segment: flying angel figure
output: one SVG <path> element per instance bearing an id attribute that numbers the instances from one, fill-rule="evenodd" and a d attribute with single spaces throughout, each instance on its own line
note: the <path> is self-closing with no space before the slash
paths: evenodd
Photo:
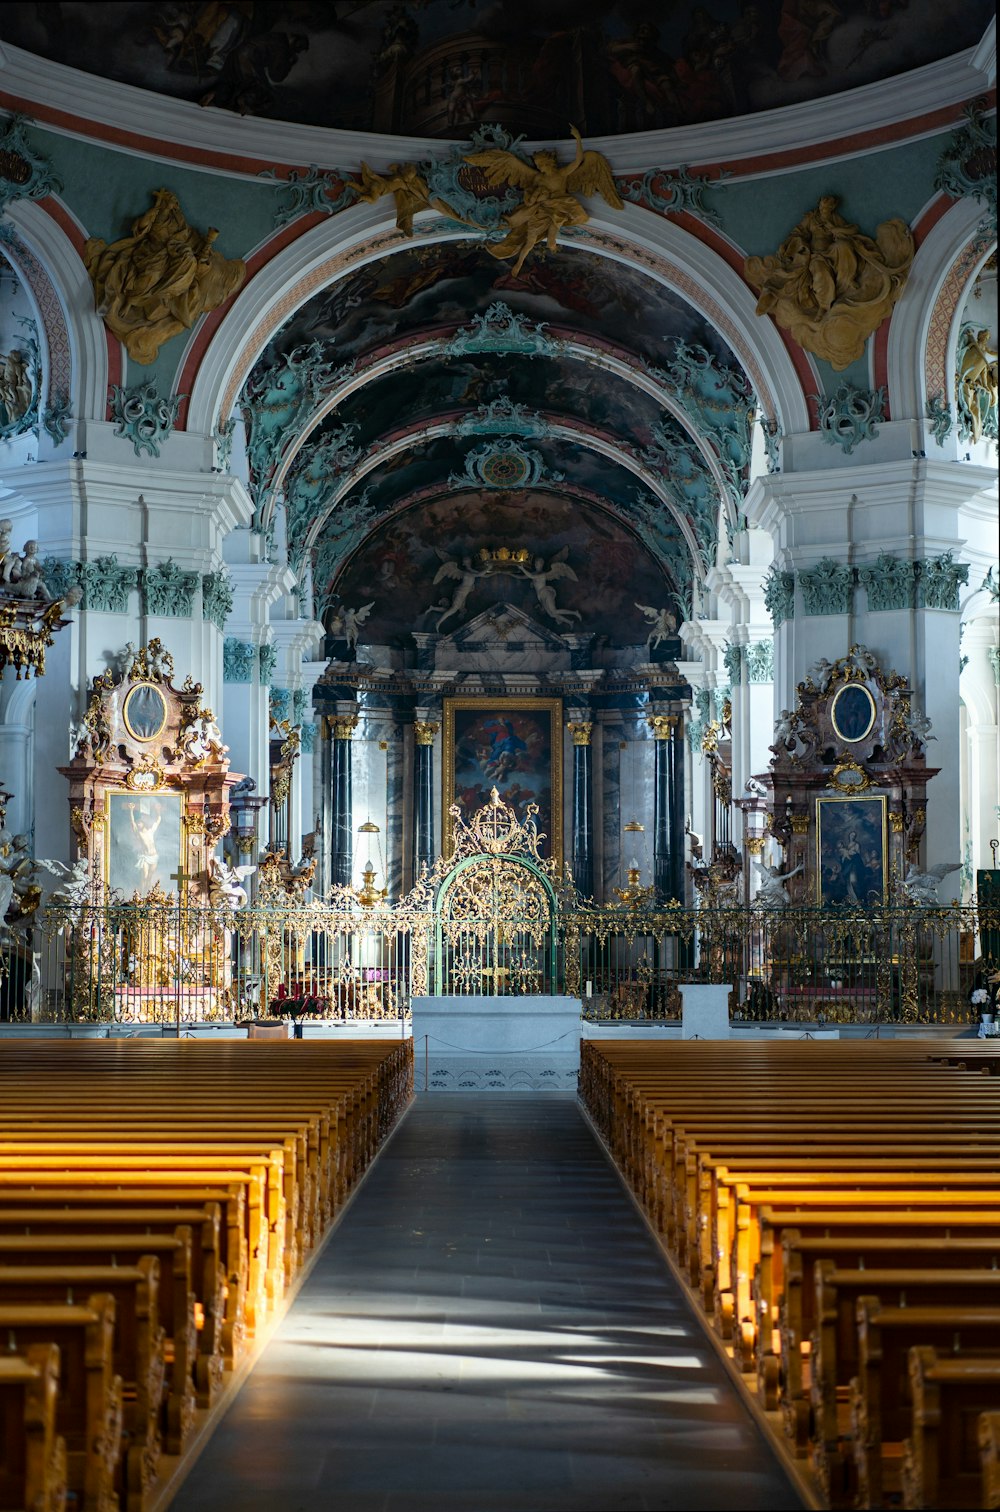
<path id="1" fill-rule="evenodd" d="M 561 164 L 553 151 L 538 151 L 529 163 L 508 150 L 492 149 L 466 155 L 465 161 L 482 168 L 487 183 L 494 187 L 513 185 L 524 190 L 522 204 L 504 217 L 507 234 L 501 241 L 487 244 L 487 250 L 498 259 L 514 258 L 513 275 L 518 275 L 527 256 L 538 243 L 545 240 L 550 251 L 556 251 L 558 233 L 565 226 L 583 225 L 590 215 L 577 196 L 588 196 L 598 193 L 615 209 L 623 209 L 623 203 L 616 189 L 610 165 L 605 157 L 596 151 L 584 150 L 578 129 L 570 127 L 577 145 L 573 162 Z"/>
<path id="2" fill-rule="evenodd" d="M 917 866 L 911 863 L 907 873 L 900 884 L 900 889 L 907 901 L 922 907 L 938 907 L 938 888 L 940 883 L 946 876 L 959 869 L 961 862 L 940 864 L 921 872 Z"/>
<path id="3" fill-rule="evenodd" d="M 636 602 L 635 606 L 643 615 L 649 623 L 651 628 L 647 637 L 647 643 L 651 652 L 663 641 L 673 636 L 676 632 L 677 624 L 675 615 L 666 607 L 658 610 L 650 606 L 644 606 Z"/>
<path id="4" fill-rule="evenodd" d="M 520 564 L 519 571 L 532 583 L 538 603 L 543 613 L 558 625 L 568 625 L 574 620 L 582 620 L 581 612 L 574 610 L 559 610 L 552 581 L 563 579 L 577 581 L 577 575 L 567 562 L 569 551 L 568 544 L 554 555 L 546 571 L 543 557 L 534 557 L 532 569 Z"/>
<path id="5" fill-rule="evenodd" d="M 352 648 L 356 648 L 360 628 L 364 625 L 375 605 L 375 600 L 357 609 L 349 608 L 342 605 L 333 611 L 329 627 L 329 633 L 332 639 L 345 641 Z"/>

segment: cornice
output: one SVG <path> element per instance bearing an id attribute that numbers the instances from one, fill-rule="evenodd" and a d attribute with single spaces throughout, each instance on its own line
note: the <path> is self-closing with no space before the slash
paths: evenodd
<path id="1" fill-rule="evenodd" d="M 338 130 L 246 117 L 177 100 L 116 81 L 104 80 L 4 43 L 0 45 L 0 90 L 54 130 L 91 137 L 103 136 L 109 146 L 147 156 L 173 158 L 210 171 L 255 176 L 263 166 L 316 164 L 327 169 L 367 160 L 375 165 L 447 150 L 447 141 Z M 927 118 L 990 87 L 995 67 L 989 29 L 978 46 L 895 77 L 822 98 L 730 119 L 630 135 L 591 138 L 587 145 L 605 153 L 617 172 L 746 160 L 805 151 L 849 138 L 877 139 L 889 129 L 909 123 L 912 135 L 927 134 Z"/>

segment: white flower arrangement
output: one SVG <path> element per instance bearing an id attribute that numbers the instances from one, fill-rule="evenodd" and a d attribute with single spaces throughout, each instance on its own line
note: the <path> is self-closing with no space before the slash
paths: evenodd
<path id="1" fill-rule="evenodd" d="M 989 992 L 984 988 L 980 987 L 973 990 L 970 997 L 970 1002 L 972 1006 L 979 1007 L 985 1005 L 989 1000 Z"/>

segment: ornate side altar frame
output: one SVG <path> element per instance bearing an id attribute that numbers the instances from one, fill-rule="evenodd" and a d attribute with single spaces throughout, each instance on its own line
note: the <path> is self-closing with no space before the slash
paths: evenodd
<path id="1" fill-rule="evenodd" d="M 74 1004 L 86 1017 L 112 1006 L 116 1019 L 162 1018 L 165 1000 L 189 1001 L 195 1017 L 205 1018 L 227 1007 L 232 978 L 229 932 L 218 910 L 209 909 L 213 850 L 229 828 L 229 791 L 240 775 L 230 772 L 227 751 L 211 711 L 201 706 L 201 686 L 188 678 L 179 690 L 173 684 L 173 659 L 155 638 L 117 672 L 110 670 L 94 679 L 80 737 L 71 764 L 60 769 L 70 782 L 70 820 L 80 856 L 89 862 L 93 918 L 77 920 L 73 950 L 100 954 L 100 967 L 89 959 L 78 974 L 90 1001 Z"/>

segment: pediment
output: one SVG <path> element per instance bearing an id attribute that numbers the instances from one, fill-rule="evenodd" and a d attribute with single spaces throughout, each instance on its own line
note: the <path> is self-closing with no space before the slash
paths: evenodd
<path id="1" fill-rule="evenodd" d="M 540 624 L 517 607 L 510 605 L 493 605 L 450 634 L 442 636 L 438 642 L 439 650 L 450 645 L 463 654 L 487 649 L 494 651 L 503 647 L 520 652 L 529 648 L 565 654 L 567 650 L 566 641 L 559 633 Z"/>

